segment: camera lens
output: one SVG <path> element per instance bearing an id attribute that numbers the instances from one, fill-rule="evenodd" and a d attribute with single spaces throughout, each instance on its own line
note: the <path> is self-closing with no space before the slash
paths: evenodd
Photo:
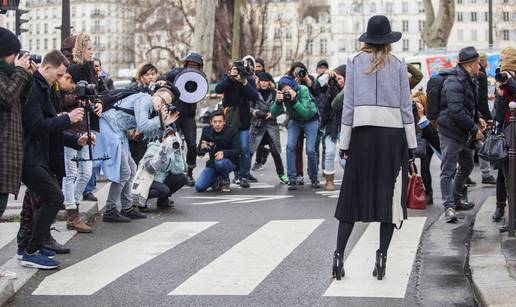
<path id="1" fill-rule="evenodd" d="M 190 93 L 195 92 L 197 90 L 198 86 L 198 84 L 194 81 L 187 81 L 185 85 L 185 90 Z"/>
<path id="2" fill-rule="evenodd" d="M 174 150 L 176 150 L 180 148 L 180 143 L 176 141 L 176 142 L 173 143 L 172 146 Z"/>

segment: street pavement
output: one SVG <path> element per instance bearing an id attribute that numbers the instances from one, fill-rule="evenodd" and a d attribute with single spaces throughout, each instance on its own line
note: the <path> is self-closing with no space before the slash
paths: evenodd
<path id="1" fill-rule="evenodd" d="M 470 283 L 466 261 L 474 214 L 486 198 L 494 194 L 494 187 L 478 185 L 470 190 L 470 197 L 478 204 L 474 211 L 464 213 L 458 224 L 447 224 L 443 222 L 438 179 L 439 169 L 438 160 L 433 163 L 435 204 L 422 211 L 409 210 L 409 218 L 395 234 L 389 252 L 386 276 L 383 281 L 377 281 L 372 275 L 379 234 L 378 223 L 356 224 L 346 250 L 346 276 L 340 281 L 331 280 L 331 267 L 338 222 L 333 216 L 339 192 L 328 192 L 305 185 L 296 191 L 288 191 L 287 186 L 279 183 L 270 158 L 266 169 L 253 173 L 259 181 L 246 190 L 233 185 L 230 193 L 197 193 L 187 186 L 173 196 L 176 206 L 174 210 L 158 210 L 151 204 L 147 219 L 121 224 L 97 223 L 92 234 L 76 234 L 67 244 L 72 250 L 72 254 L 56 256 L 62 267 L 55 271 L 38 271 L 6 305 L 11 306 L 261 306 L 476 306 L 476 299 Z M 15 241 L 0 250 L 0 261 L 7 262 L 15 250 Z M 105 199 L 108 185 L 97 191 L 101 204 Z M 471 178 L 480 183 L 478 167 Z M 342 169 L 338 169 L 336 178 L 342 178 Z M 201 159 L 197 171 L 205 164 Z"/>

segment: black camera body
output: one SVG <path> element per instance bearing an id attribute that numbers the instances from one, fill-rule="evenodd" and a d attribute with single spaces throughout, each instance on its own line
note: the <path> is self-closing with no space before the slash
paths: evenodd
<path id="1" fill-rule="evenodd" d="M 297 76 L 300 78 L 304 78 L 306 77 L 308 73 L 304 68 L 300 67 L 299 67 L 297 71 Z"/>
<path id="2" fill-rule="evenodd" d="M 502 72 L 499 67 L 498 69 L 497 67 L 495 75 L 495 80 L 500 83 L 503 84 L 507 82 L 509 78 L 507 74 Z"/>
<path id="3" fill-rule="evenodd" d="M 237 69 L 239 74 L 242 78 L 246 78 L 250 76 L 251 75 L 250 70 L 250 68 L 247 61 L 241 60 L 239 61 L 235 61 L 233 64 L 233 66 Z"/>
<path id="4" fill-rule="evenodd" d="M 19 57 L 23 56 L 23 55 L 28 53 L 29 55 L 29 60 L 34 63 L 39 64 L 42 62 L 42 56 L 40 55 L 35 54 L 31 54 L 29 51 L 25 50 L 20 50 L 18 57 L 19 55 Z"/>
<path id="5" fill-rule="evenodd" d="M 173 104 L 166 104 L 167 110 L 170 113 L 178 112 L 177 106 Z"/>
<path id="6" fill-rule="evenodd" d="M 98 97 L 96 90 L 96 85 L 94 84 L 89 84 L 86 80 L 82 80 L 76 83 L 76 93 L 79 99 L 86 100 L 90 100 Z"/>
<path id="7" fill-rule="evenodd" d="M 328 81 L 328 86 L 331 87 L 336 87 L 338 86 L 338 82 L 336 78 L 334 77 L 330 77 Z"/>
<path id="8" fill-rule="evenodd" d="M 291 102 L 292 98 L 291 94 L 289 93 L 291 92 L 286 91 L 284 93 L 283 91 L 284 102 Z"/>

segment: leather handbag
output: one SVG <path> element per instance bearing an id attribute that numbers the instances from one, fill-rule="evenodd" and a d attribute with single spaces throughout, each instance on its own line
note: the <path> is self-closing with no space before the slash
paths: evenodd
<path id="1" fill-rule="evenodd" d="M 422 210 L 426 209 L 426 200 L 425 187 L 422 178 L 418 175 L 413 162 L 409 163 L 409 167 L 410 175 L 407 194 L 407 208 L 413 209 Z"/>
<path id="2" fill-rule="evenodd" d="M 485 140 L 478 153 L 478 156 L 484 160 L 491 162 L 496 162 L 505 159 L 508 155 L 508 151 L 507 142 L 504 133 L 496 134 L 494 129 L 491 129 L 488 134 Z"/>

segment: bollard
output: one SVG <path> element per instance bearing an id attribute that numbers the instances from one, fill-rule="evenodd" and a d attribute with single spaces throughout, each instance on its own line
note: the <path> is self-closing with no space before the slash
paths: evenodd
<path id="1" fill-rule="evenodd" d="M 509 218 L 509 225 L 508 229 L 510 238 L 515 236 L 516 208 L 516 102 L 512 101 L 509 105 L 510 113 L 510 125 L 506 129 L 505 134 L 507 139 L 508 149 L 508 179 L 509 185 L 508 196 Z"/>

